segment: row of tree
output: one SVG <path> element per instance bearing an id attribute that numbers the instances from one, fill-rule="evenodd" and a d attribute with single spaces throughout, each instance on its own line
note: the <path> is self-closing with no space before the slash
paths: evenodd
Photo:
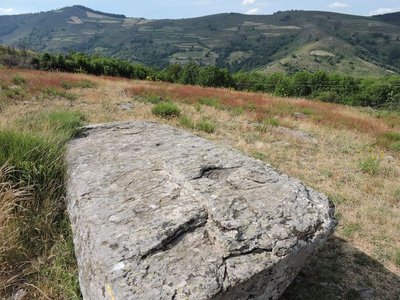
<path id="1" fill-rule="evenodd" d="M 348 105 L 367 106 L 400 110 L 400 76 L 396 75 L 379 78 L 356 78 L 349 76 L 337 74 L 331 74 L 321 71 L 314 72 L 302 71 L 289 76 L 281 73 L 265 74 L 258 72 L 239 72 L 232 75 L 227 69 L 223 69 L 213 66 L 202 66 L 194 63 L 190 63 L 184 66 L 172 64 L 161 70 L 147 67 L 137 64 L 131 64 L 122 60 L 92 56 L 81 53 L 70 53 L 66 55 L 43 53 L 33 59 L 33 65 L 38 69 L 85 73 L 99 75 L 117 76 L 135 79 L 161 81 L 211 87 L 224 87 L 255 92 L 266 92 L 280 96 L 309 98 L 329 102 L 339 103 Z"/>

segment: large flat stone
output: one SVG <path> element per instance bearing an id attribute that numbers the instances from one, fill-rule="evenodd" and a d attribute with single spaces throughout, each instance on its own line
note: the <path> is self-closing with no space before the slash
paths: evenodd
<path id="1" fill-rule="evenodd" d="M 76 255 L 78 260 L 80 284 L 84 299 L 277 299 L 318 247 L 332 234 L 335 224 L 333 207 L 325 196 L 305 186 L 299 181 L 277 172 L 269 165 L 176 128 L 149 122 L 103 124 L 86 127 L 83 136 L 70 142 L 67 153 L 68 177 L 67 189 L 68 207 L 73 230 Z"/>

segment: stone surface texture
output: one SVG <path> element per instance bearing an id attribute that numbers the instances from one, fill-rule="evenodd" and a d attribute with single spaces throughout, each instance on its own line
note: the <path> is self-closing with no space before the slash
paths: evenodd
<path id="1" fill-rule="evenodd" d="M 151 122 L 101 124 L 85 127 L 81 137 L 69 142 L 67 154 L 68 176 L 67 188 L 68 210 L 72 225 L 83 299 L 277 299 L 294 278 L 310 256 L 331 235 L 336 224 L 333 207 L 325 196 L 305 186 L 299 181 L 277 172 L 269 165 L 176 128 Z"/>

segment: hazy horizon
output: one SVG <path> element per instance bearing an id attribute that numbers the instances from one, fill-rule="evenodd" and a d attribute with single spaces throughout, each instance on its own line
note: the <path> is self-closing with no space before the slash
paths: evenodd
<path id="1" fill-rule="evenodd" d="M 347 1 L 329 1 L 319 0 L 311 2 L 303 0 L 297 1 L 292 0 L 281 2 L 283 1 L 244 0 L 199 0 L 187 1 L 181 0 L 161 1 L 149 0 L 145 2 L 141 1 L 134 1 L 128 3 L 118 0 L 112 2 L 88 0 L 79 2 L 66 0 L 41 0 L 34 3 L 24 0 L 4 0 L 0 6 L 0 15 L 8 15 L 39 12 L 52 10 L 74 5 L 82 5 L 92 9 L 110 13 L 124 14 L 128 17 L 143 17 L 153 19 L 157 19 L 170 18 L 174 19 L 195 17 L 214 14 L 234 12 L 248 14 L 272 14 L 277 11 L 296 10 L 307 10 L 326 11 L 365 16 L 400 11 L 400 2 L 396 0 L 368 1 L 351 0 Z"/>

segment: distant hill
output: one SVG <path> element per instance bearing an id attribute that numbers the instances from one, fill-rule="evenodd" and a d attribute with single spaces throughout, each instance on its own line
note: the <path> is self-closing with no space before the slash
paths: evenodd
<path id="1" fill-rule="evenodd" d="M 119 58 L 152 66 L 163 67 L 170 63 L 186 63 L 191 60 L 201 63 L 226 67 L 233 71 L 244 70 L 280 71 L 289 73 L 306 69 L 310 70 L 323 69 L 357 76 L 382 75 L 400 71 L 400 14 L 396 13 L 371 17 L 366 17 L 314 11 L 296 11 L 278 12 L 272 15 L 259 15 L 253 16 L 234 13 L 214 15 L 196 18 L 171 20 L 151 20 L 140 18 L 127 18 L 123 15 L 110 14 L 96 11 L 82 6 L 73 6 L 47 12 L 8 16 L 0 16 L 0 44 L 15 45 L 23 49 L 29 48 L 38 51 L 67 52 L 71 50 Z"/>

